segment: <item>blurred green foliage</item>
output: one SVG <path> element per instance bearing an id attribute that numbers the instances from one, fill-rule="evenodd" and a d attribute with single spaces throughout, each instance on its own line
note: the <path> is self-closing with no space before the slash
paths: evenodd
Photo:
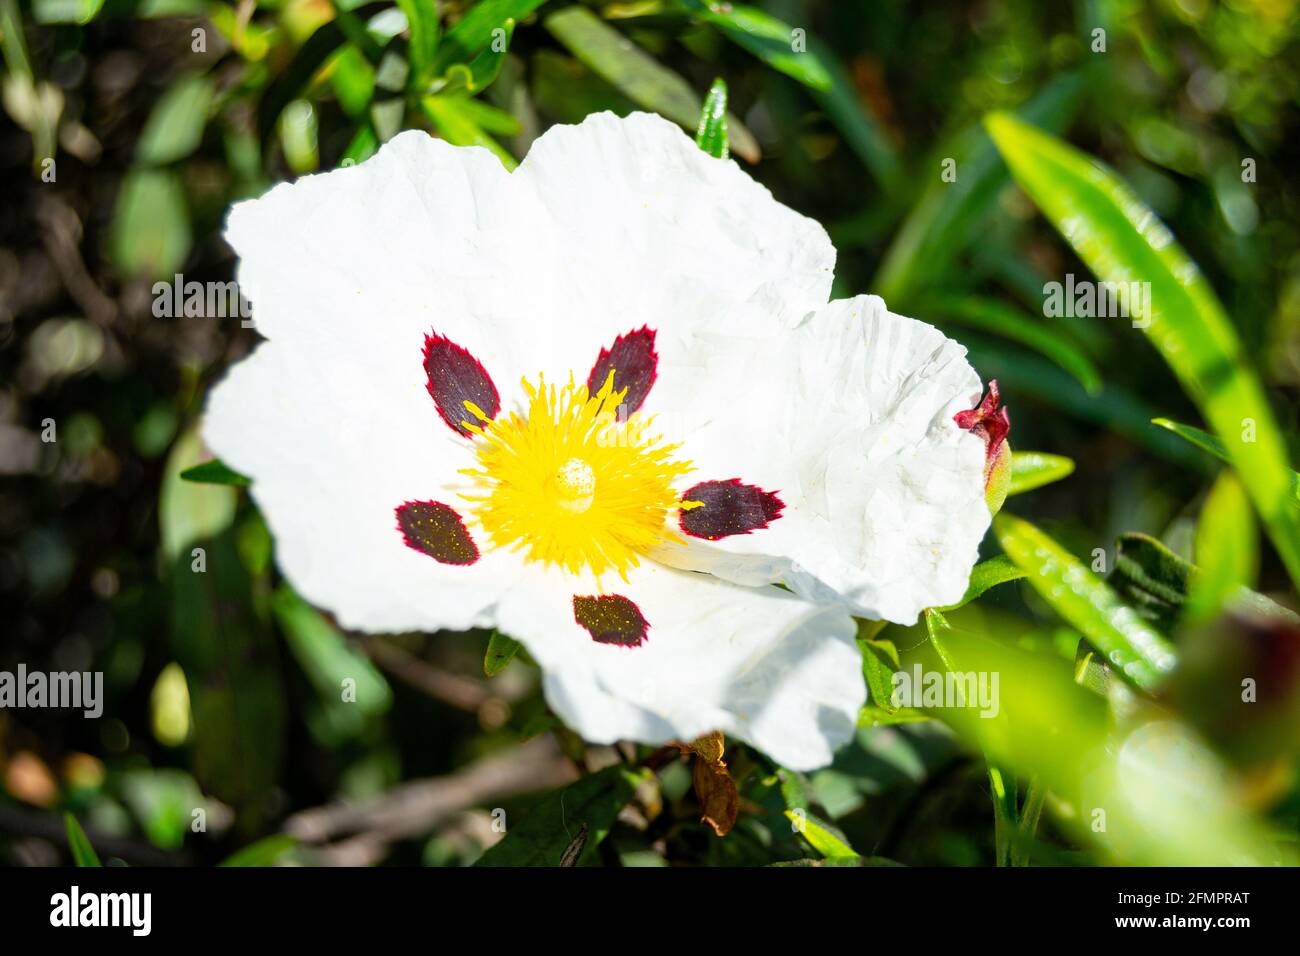
<path id="1" fill-rule="evenodd" d="M 364 863 L 489 864 L 1041 864 L 1294 862 L 1300 825 L 1300 621 L 1295 616 L 1300 359 L 1299 6 L 1292 0 L 886 2 L 770 0 L 751 5 L 685 0 L 378 0 L 0 0 L 4 201 L 0 230 L 0 591 L 5 608 L 0 666 L 105 671 L 105 717 L 81 721 L 53 711 L 0 711 L 0 857 L 12 862 Z M 683 126 L 712 155 L 730 154 L 786 204 L 827 224 L 839 251 L 836 295 L 874 292 L 964 343 L 984 378 L 998 378 L 1014 423 L 1012 492 L 964 601 L 908 628 L 863 624 L 860 639 L 871 697 L 854 740 L 825 771 L 796 775 L 733 741 L 726 758 L 742 802 L 736 827 L 724 838 L 702 825 L 688 762 L 673 749 L 586 747 L 547 712 L 529 656 L 504 634 L 348 636 L 278 580 L 270 534 L 232 474 L 206 464 L 194 430 L 207 385 L 256 340 L 239 319 L 155 315 L 155 280 L 229 281 L 234 263 L 219 234 L 227 206 L 282 179 L 363 160 L 401 128 L 423 128 L 456 144 L 485 146 L 512 168 L 544 128 L 601 110 L 653 109 Z M 1160 313 L 1145 335 L 1125 320 L 1045 317 L 1044 284 L 1093 274 L 1151 281 Z M 893 674 L 915 667 L 1000 674 L 999 713 L 892 702 Z M 360 807 L 351 817 L 327 809 L 342 797 Z"/>

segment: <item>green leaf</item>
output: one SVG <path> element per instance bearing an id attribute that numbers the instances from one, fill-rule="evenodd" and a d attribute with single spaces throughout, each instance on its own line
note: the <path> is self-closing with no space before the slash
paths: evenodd
<path id="1" fill-rule="evenodd" d="M 303 94 L 312 79 L 331 56 L 345 44 L 347 38 L 342 19 L 335 19 L 322 24 L 297 50 L 287 66 L 277 74 L 257 102 L 257 127 L 259 141 L 265 143 L 273 132 L 285 107 Z M 356 69 L 351 67 L 344 67 L 344 83 L 352 79 Z"/>
<path id="2" fill-rule="evenodd" d="M 140 162 L 149 165 L 161 165 L 174 162 L 189 156 L 198 148 L 206 125 L 215 89 L 213 81 L 208 76 L 192 74 L 182 76 L 164 93 L 152 110 L 138 140 L 136 154 Z"/>
<path id="3" fill-rule="evenodd" d="M 395 0 L 406 19 L 409 30 L 408 56 L 411 67 L 412 89 L 423 90 L 433 75 L 434 61 L 439 44 L 440 26 L 436 0 Z"/>
<path id="4" fill-rule="evenodd" d="M 1153 689 L 1177 661 L 1173 649 L 1165 638 L 1153 629 L 1106 584 L 1050 537 L 1030 523 L 1003 512 L 994 519 L 994 531 L 1007 555 L 1027 573 L 1027 580 L 1064 620 L 1078 630 L 1136 685 L 1147 690 Z"/>
<path id="5" fill-rule="evenodd" d="M 334 625 L 287 586 L 282 585 L 272 598 L 271 607 L 293 655 L 308 677 L 326 710 L 333 711 L 334 725 L 346 733 L 357 734 L 363 724 L 361 717 L 382 714 L 388 710 L 393 699 L 388 682 L 364 654 L 354 648 Z"/>
<path id="6" fill-rule="evenodd" d="M 466 96 L 447 96 L 428 96 L 420 98 L 421 106 L 439 134 L 450 143 L 461 146 L 481 146 L 490 150 L 509 171 L 517 167 L 518 161 L 479 124 L 480 105 Z"/>
<path id="7" fill-rule="evenodd" d="M 685 79 L 659 62 L 589 10 L 580 6 L 572 6 L 547 16 L 543 22 L 546 29 L 581 62 L 639 105 L 657 112 L 692 132 L 696 129 L 703 105 L 700 98 Z M 749 162 L 756 162 L 760 155 L 757 141 L 733 114 L 728 119 L 730 147 Z"/>
<path id="8" fill-rule="evenodd" d="M 69 812 L 65 812 L 64 817 L 69 848 L 76 867 L 102 867 L 101 862 L 86 834 L 74 816 Z"/>
<path id="9" fill-rule="evenodd" d="M 1115 566 L 1107 578 L 1108 584 L 1141 615 L 1163 631 L 1171 631 L 1181 613 L 1195 568 L 1156 539 L 1145 534 L 1125 533 L 1118 537 Z"/>
<path id="10" fill-rule="evenodd" d="M 298 846 L 297 840 L 287 834 L 276 834 L 264 838 L 238 850 L 216 865 L 223 867 L 265 867 L 275 865 L 281 857 Z"/>
<path id="11" fill-rule="evenodd" d="M 874 702 L 875 707 L 892 716 L 899 708 L 892 702 L 893 690 L 892 680 L 897 660 L 897 650 L 893 652 L 893 664 L 889 659 L 889 649 L 879 646 L 890 642 L 878 642 L 860 639 L 858 643 L 862 656 L 864 677 L 868 688 L 870 701 Z"/>
<path id="12" fill-rule="evenodd" d="M 1072 339 L 1038 319 L 1032 318 L 1018 308 L 1000 300 L 973 296 L 926 296 L 916 307 L 917 314 L 937 313 L 962 324 L 1018 342 L 1044 355 L 1078 380 L 1091 396 L 1100 392 L 1102 382 L 1100 373 L 1092 361 Z"/>
<path id="13" fill-rule="evenodd" d="M 519 642 L 495 630 L 491 636 L 486 650 L 484 662 L 484 671 L 487 677 L 494 677 L 502 671 L 513 659 L 521 646 Z"/>
<path id="14" fill-rule="evenodd" d="M 519 21 L 543 4 L 547 0 L 482 0 L 468 11 L 445 35 L 434 62 L 434 75 L 442 73 L 455 64 L 467 63 L 491 44 L 494 38 L 493 31 L 499 29 L 510 31 L 514 26 L 507 27 L 507 21 Z"/>
<path id="15" fill-rule="evenodd" d="M 1024 578 L 1027 573 L 1005 556 L 997 556 L 977 564 L 972 570 L 967 589 L 961 600 L 954 604 L 941 608 L 942 611 L 951 611 L 960 608 L 973 601 L 995 586 Z"/>
<path id="16" fill-rule="evenodd" d="M 1008 495 L 1020 494 L 1063 479 L 1069 476 L 1075 469 L 1075 463 L 1067 457 L 1040 452 L 1028 451 L 1018 452 L 1012 451 L 1012 473 Z"/>
<path id="17" fill-rule="evenodd" d="M 635 771 L 616 765 L 586 776 L 567 787 L 548 794 L 530 808 L 516 813 L 507 823 L 507 835 L 497 844 L 486 851 L 475 866 L 558 866 L 583 825 L 587 826 L 587 839 L 578 863 L 591 855 L 607 834 L 618 814 L 631 799 L 640 783 L 650 777 L 648 770 Z"/>
<path id="18" fill-rule="evenodd" d="M 1194 624 L 1210 620 L 1240 592 L 1253 586 L 1258 568 L 1256 525 L 1249 501 L 1241 484 L 1234 472 L 1225 469 L 1212 488 L 1202 509 L 1196 532 L 1195 549 L 1198 571 L 1193 577 L 1185 612 L 1188 622 Z"/>
<path id="19" fill-rule="evenodd" d="M 1233 327 L 1207 281 L 1154 213 L 1113 173 L 1093 159 L 1044 132 L 1006 114 L 992 114 L 985 123 L 1015 178 L 1101 281 L 1150 283 L 1150 316 L 1138 324 L 1161 353 L 1225 447 L 1294 582 L 1300 583 L 1300 514 L 1292 505 L 1294 480 L 1272 410 Z"/>
<path id="20" fill-rule="evenodd" d="M 730 39 L 779 71 L 816 90 L 828 91 L 833 83 L 830 71 L 817 54 L 807 49 L 796 53 L 794 32 L 790 26 L 758 8 L 741 4 L 706 3 L 702 0 L 681 0 L 683 6 L 692 12 L 697 19 L 715 26 Z"/>
<path id="21" fill-rule="evenodd" d="M 216 536 L 229 527 L 234 518 L 238 502 L 238 492 L 232 487 L 233 481 L 195 483 L 193 479 L 184 479 L 184 474 L 199 468 L 208 468 L 213 462 L 191 467 L 191 463 L 203 453 L 197 431 L 191 430 L 180 437 L 174 445 L 166 463 L 159 496 L 158 517 L 162 549 L 166 561 L 170 563 L 184 556 L 188 562 L 188 548 L 203 539 Z"/>
<path id="22" fill-rule="evenodd" d="M 696 143 L 704 151 L 715 158 L 726 159 L 729 153 L 726 112 L 728 93 L 724 79 L 718 78 L 713 82 L 702 109 L 696 133 Z"/>
<path id="23" fill-rule="evenodd" d="M 251 484 L 251 479 L 233 470 L 217 459 L 213 459 L 185 469 L 178 474 L 181 480 L 198 483 L 228 485 L 240 487 L 245 487 Z"/>
<path id="24" fill-rule="evenodd" d="M 182 268 L 191 248 L 190 221 L 183 188 L 175 173 L 169 170 L 136 169 L 127 174 L 121 185 L 115 206 L 110 235 L 110 251 L 116 268 L 126 276 L 170 279 Z"/>
<path id="25" fill-rule="evenodd" d="M 802 808 L 786 809 L 784 814 L 798 833 L 819 853 L 827 859 L 844 860 L 860 856 L 837 830 Z"/>
<path id="26" fill-rule="evenodd" d="M 32 15 L 36 23 L 44 25 L 48 24 L 71 23 L 83 25 L 88 24 L 100 13 L 104 5 L 104 0 L 34 0 L 32 7 Z"/>
<path id="27" fill-rule="evenodd" d="M 940 147 L 932 158 L 932 166 L 926 172 L 928 185 L 895 236 L 870 287 L 893 305 L 902 305 L 909 297 L 925 287 L 932 278 L 941 275 L 954 258 L 986 230 L 988 215 L 1009 179 L 990 138 L 978 127 L 973 127 Z M 1020 110 L 1022 116 L 1053 128 L 1064 128 L 1073 115 L 1083 89 L 1083 76 L 1075 72 L 1056 79 Z M 951 158 L 956 161 L 956 181 L 947 183 L 940 177 L 942 160 Z"/>
<path id="28" fill-rule="evenodd" d="M 1231 460 L 1222 441 L 1201 429 L 1164 418 L 1153 418 L 1152 423 L 1179 436 L 1188 442 L 1222 461 L 1231 464 Z M 1300 473 L 1292 471 L 1292 496 L 1295 503 L 1300 506 Z"/>

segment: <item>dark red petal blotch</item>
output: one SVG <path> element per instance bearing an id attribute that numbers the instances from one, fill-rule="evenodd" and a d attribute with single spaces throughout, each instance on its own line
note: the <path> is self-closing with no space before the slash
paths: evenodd
<path id="1" fill-rule="evenodd" d="M 492 379 L 481 363 L 468 351 L 445 337 L 435 333 L 424 338 L 424 366 L 427 376 L 427 390 L 436 403 L 440 416 L 454 430 L 467 437 L 473 437 L 473 433 L 463 422 L 479 424 L 476 418 L 464 405 L 465 400 L 472 402 L 490 419 L 495 418 L 500 409 L 500 399 Z"/>
<path id="2" fill-rule="evenodd" d="M 611 369 L 615 370 L 614 391 L 626 388 L 627 392 L 622 404 L 625 416 L 634 412 L 642 405 L 656 379 L 658 357 L 655 348 L 655 331 L 644 327 L 619 336 L 610 348 L 602 348 L 587 380 L 588 394 L 595 395 L 604 384 Z"/>
<path id="3" fill-rule="evenodd" d="M 576 622 L 587 630 L 595 642 L 626 647 L 638 647 L 646 640 L 649 624 L 636 604 L 626 597 L 619 595 L 575 596 L 573 598 L 574 615 Z"/>
<path id="4" fill-rule="evenodd" d="M 409 501 L 396 508 L 398 528 L 403 533 L 407 546 L 430 556 L 441 563 L 452 565 L 470 565 L 478 560 L 479 552 L 458 512 L 446 504 L 434 501 Z"/>
<path id="5" fill-rule="evenodd" d="M 681 510 L 680 525 L 684 532 L 695 537 L 716 540 L 733 535 L 744 534 L 764 528 L 781 516 L 785 503 L 775 494 L 734 478 L 723 481 L 708 481 L 697 484 L 682 494 L 682 500 L 702 502 L 702 506 Z"/>

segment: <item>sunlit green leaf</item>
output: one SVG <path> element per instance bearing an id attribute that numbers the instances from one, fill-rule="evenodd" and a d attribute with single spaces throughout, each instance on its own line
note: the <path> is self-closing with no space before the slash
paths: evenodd
<path id="1" fill-rule="evenodd" d="M 1189 622 L 1198 623 L 1212 618 L 1240 591 L 1253 586 L 1258 566 L 1258 556 L 1255 519 L 1243 487 L 1234 472 L 1225 469 L 1212 488 L 1202 509 L 1196 533 L 1196 556 L 1198 571 L 1193 577 L 1185 612 Z"/>
<path id="2" fill-rule="evenodd" d="M 1224 445 L 1293 580 L 1300 583 L 1300 513 L 1292 506 L 1293 478 L 1272 410 L 1232 325 L 1205 278 L 1154 214 L 1117 176 L 1096 161 L 1046 133 L 1001 112 L 985 122 L 1014 177 L 1101 281 L 1150 283 L 1150 316 L 1137 323 L 1164 357 Z"/>
<path id="3" fill-rule="evenodd" d="M 580 6 L 572 6 L 546 16 L 543 22 L 547 30 L 589 68 L 639 105 L 657 112 L 694 133 L 702 110 L 702 101 L 685 79 L 660 63 L 589 10 Z M 760 155 L 757 142 L 735 115 L 728 116 L 730 147 L 749 162 L 756 162 Z"/>
<path id="4" fill-rule="evenodd" d="M 1166 639 L 1152 628 L 1105 583 L 1046 534 L 1028 522 L 1003 512 L 994 519 L 994 530 L 1006 554 L 1026 572 L 1026 579 L 1065 621 L 1083 633 L 1116 667 L 1139 687 L 1152 690 L 1177 661 L 1173 649 Z"/>
<path id="5" fill-rule="evenodd" d="M 1012 451 L 1012 473 L 1008 495 L 1019 494 L 1067 478 L 1075 469 L 1075 463 L 1068 457 L 1033 451 Z"/>
<path id="6" fill-rule="evenodd" d="M 83 25 L 87 24 L 95 18 L 104 6 L 104 0 L 33 0 L 32 7 L 33 20 L 40 24 L 74 23 Z"/>
<path id="7" fill-rule="evenodd" d="M 507 28 L 507 21 L 519 21 L 542 5 L 547 0 L 481 0 L 446 32 L 434 62 L 434 75 L 443 73 L 454 64 L 467 63 L 496 41 L 507 44 L 513 25 Z"/>
<path id="8" fill-rule="evenodd" d="M 718 77 L 714 82 L 705 100 L 696 133 L 696 144 L 708 154 L 717 158 L 726 159 L 729 154 L 727 127 L 727 87 L 725 81 Z"/>
<path id="9" fill-rule="evenodd" d="M 807 810 L 796 808 L 783 811 L 792 826 L 821 855 L 829 859 L 839 859 L 856 858 L 860 855 L 850 846 L 845 838 L 829 824 L 812 815 Z"/>
<path id="10" fill-rule="evenodd" d="M 408 55 L 412 70 L 412 82 L 421 90 L 432 76 L 441 30 L 436 0 L 395 0 L 407 20 L 409 35 Z"/>
<path id="11" fill-rule="evenodd" d="M 1201 429 L 1164 418 L 1154 418 L 1152 423 L 1177 435 L 1193 445 L 1224 462 L 1230 464 L 1231 460 L 1222 441 Z M 1300 505 L 1300 473 L 1292 472 L 1292 496 L 1296 504 Z"/>
<path id="12" fill-rule="evenodd" d="M 972 571 L 967 589 L 961 600 L 940 610 L 946 611 L 955 610 L 973 601 L 995 586 L 1024 578 L 1027 573 L 1005 556 L 1000 555 L 977 564 Z"/>
<path id="13" fill-rule="evenodd" d="M 699 19 L 720 29 L 724 34 L 774 68 L 815 89 L 828 91 L 833 83 L 830 72 L 816 53 L 805 48 L 799 49 L 801 37 L 788 25 L 759 8 L 742 4 L 706 2 L 702 0 L 681 0 L 682 4 Z"/>
<path id="14" fill-rule="evenodd" d="M 517 167 L 518 161 L 479 124 L 479 105 L 466 96 L 428 96 L 421 98 L 421 106 L 439 134 L 450 143 L 461 146 L 481 146 L 490 150 L 509 171 Z"/>

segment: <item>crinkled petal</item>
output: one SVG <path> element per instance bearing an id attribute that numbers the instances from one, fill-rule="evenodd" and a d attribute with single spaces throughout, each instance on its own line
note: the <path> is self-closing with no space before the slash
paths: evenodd
<path id="1" fill-rule="evenodd" d="M 865 296 L 833 303 L 810 315 L 789 334 L 778 336 L 719 334 L 703 346 L 710 360 L 702 370 L 666 349 L 662 359 L 663 429 L 684 442 L 683 453 L 697 468 L 687 481 L 736 479 L 778 495 L 784 509 L 767 527 L 714 540 L 691 538 L 686 546 L 668 548 L 657 557 L 678 566 L 705 570 L 745 585 L 781 580 L 813 600 L 844 600 L 857 614 L 911 624 L 923 608 L 951 603 L 962 596 L 990 519 L 983 492 L 984 443 L 955 424 L 952 415 L 979 400 L 980 383 L 961 346 L 927 324 L 888 312 L 880 298 Z"/>
<path id="2" fill-rule="evenodd" d="M 574 618 L 572 578 L 558 573 L 539 576 L 509 594 L 502 602 L 498 617 L 500 629 L 522 641 L 544 670 L 546 700 L 565 722 L 588 740 L 602 742 L 629 739 L 649 743 L 689 740 L 716 729 L 741 738 L 792 769 L 811 769 L 829 764 L 834 750 L 850 739 L 866 694 L 853 622 L 844 610 L 831 606 L 816 606 L 776 587 L 744 588 L 708 576 L 645 564 L 630 573 L 628 582 L 605 582 L 608 590 L 631 600 L 649 625 L 644 642 L 634 648 L 598 642 Z"/>
<path id="3" fill-rule="evenodd" d="M 516 556 L 480 547 L 482 557 L 470 564 L 444 564 L 406 544 L 394 511 L 403 502 L 433 500 L 462 510 L 458 469 L 471 463 L 468 441 L 446 428 L 422 384 L 379 375 L 364 364 L 303 344 L 297 349 L 266 342 L 249 358 L 235 366 L 209 397 L 203 432 L 206 443 L 229 466 L 252 477 L 251 493 L 273 532 L 277 564 L 305 599 L 334 613 L 344 627 L 373 632 L 489 627 L 497 600 L 520 573 Z"/>

